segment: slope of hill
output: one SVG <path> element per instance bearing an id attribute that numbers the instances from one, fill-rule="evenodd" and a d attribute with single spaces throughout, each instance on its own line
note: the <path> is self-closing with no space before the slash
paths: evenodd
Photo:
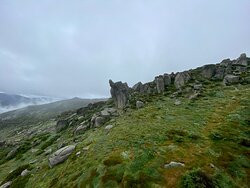
<path id="1" fill-rule="evenodd" d="M 179 73 L 166 74 L 156 77 L 154 81 L 146 84 L 139 83 L 131 89 L 126 83 L 110 81 L 112 100 L 92 104 L 72 112 L 60 114 L 56 125 L 48 122 L 42 123 L 27 136 L 22 136 L 21 132 L 31 131 L 26 129 L 6 132 L 7 139 L 3 141 L 0 155 L 0 184 L 10 183 L 12 187 L 162 187 L 186 187 L 190 188 L 207 187 L 248 187 L 250 176 L 250 161 L 249 157 L 250 135 L 250 59 L 243 55 L 236 60 L 224 60 L 220 64 L 210 65 Z M 18 141 L 13 143 L 13 139 Z"/>
<path id="2" fill-rule="evenodd" d="M 44 97 L 30 97 L 19 95 L 3 93 L 4 92 L 0 92 L 0 113 L 2 113 L 20 108 L 22 108 L 31 105 L 35 105 L 49 103 L 55 101 L 55 99 L 54 98 Z"/>
<path id="3" fill-rule="evenodd" d="M 72 99 L 64 100 L 46 104 L 38 105 L 27 106 L 27 107 L 8 112 L 0 114 L 0 129 L 4 127 L 11 127 L 16 126 L 27 125 L 41 121 L 45 121 L 55 117 L 63 112 L 73 110 L 86 106 L 90 103 L 101 101 L 106 99 L 86 99 L 74 98 Z"/>

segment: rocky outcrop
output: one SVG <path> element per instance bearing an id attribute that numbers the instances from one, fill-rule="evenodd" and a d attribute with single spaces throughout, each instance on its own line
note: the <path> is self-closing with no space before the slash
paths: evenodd
<path id="1" fill-rule="evenodd" d="M 66 120 L 59 120 L 56 125 L 55 127 L 56 131 L 56 132 L 60 132 L 68 127 L 68 121 Z"/>
<path id="2" fill-rule="evenodd" d="M 111 80 L 109 80 L 110 88 L 111 86 L 111 92 L 110 90 L 111 94 L 112 98 L 113 98 L 116 105 L 116 107 L 121 109 L 125 108 L 126 104 L 128 103 L 129 95 L 129 90 L 130 90 L 127 84 L 128 83 L 117 82 L 115 83 Z"/>
<path id="3" fill-rule="evenodd" d="M 75 147 L 74 145 L 71 145 L 64 147 L 58 150 L 49 157 L 49 165 L 51 168 L 58 164 L 59 164 L 65 161 L 70 155 L 70 154 L 74 151 Z"/>
<path id="4" fill-rule="evenodd" d="M 175 78 L 174 84 L 177 89 L 179 89 L 185 85 L 191 78 L 190 73 L 188 71 L 184 71 L 184 72 L 177 73 L 176 77 Z"/>
<path id="5" fill-rule="evenodd" d="M 201 90 L 202 85 L 197 84 L 193 85 L 193 83 L 198 83 L 206 81 L 204 80 L 219 81 L 223 81 L 227 85 L 238 83 L 242 83 L 246 84 L 250 82 L 250 79 L 248 75 L 250 66 L 250 58 L 247 57 L 246 54 L 242 54 L 239 58 L 235 60 L 225 59 L 220 63 L 216 64 L 211 64 L 205 65 L 196 69 L 192 69 L 188 71 L 181 72 L 161 75 L 155 77 L 154 81 L 143 84 L 144 83 L 139 82 L 130 89 L 126 83 L 118 82 L 115 83 L 110 80 L 111 92 L 112 98 L 114 99 L 115 103 L 118 108 L 124 108 L 130 101 L 134 102 L 140 98 L 136 98 L 137 93 L 144 95 L 148 95 L 165 93 L 166 94 L 173 90 L 171 97 L 175 98 L 178 95 L 185 93 L 188 98 L 188 95 L 190 99 L 194 99 L 201 95 L 202 89 Z"/>

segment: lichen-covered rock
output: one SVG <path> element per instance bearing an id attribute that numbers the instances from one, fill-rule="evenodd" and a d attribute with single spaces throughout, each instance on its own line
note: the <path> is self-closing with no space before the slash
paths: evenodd
<path id="1" fill-rule="evenodd" d="M 188 71 L 184 71 L 184 72 L 177 73 L 176 77 L 175 78 L 174 84 L 177 89 L 178 89 L 184 86 L 191 78 L 191 77 Z"/>
<path id="2" fill-rule="evenodd" d="M 56 131 L 56 132 L 60 132 L 68 127 L 68 121 L 66 120 L 59 120 L 56 125 L 55 127 Z"/>
<path id="3" fill-rule="evenodd" d="M 216 65 L 212 64 L 208 65 L 206 65 L 202 67 L 202 69 L 201 73 L 202 77 L 209 79 L 210 79 L 215 75 L 216 71 Z"/>
<path id="4" fill-rule="evenodd" d="M 70 155 L 73 151 L 74 151 L 75 147 L 74 145 L 68 145 L 70 146 L 66 146 L 58 150 L 49 157 L 49 165 L 51 168 L 58 164 L 59 164 L 65 161 Z"/>
<path id="5" fill-rule="evenodd" d="M 143 85 L 141 82 L 139 82 L 133 86 L 132 89 L 135 91 L 142 93 L 144 92 Z"/>
<path id="6" fill-rule="evenodd" d="M 74 132 L 75 135 L 84 134 L 82 133 L 86 132 L 87 128 L 88 130 L 88 125 L 81 125 L 77 127 Z"/>
<path id="7" fill-rule="evenodd" d="M 98 127 L 102 126 L 105 122 L 105 118 L 103 117 L 96 117 L 95 120 L 94 127 Z"/>
<path id="8" fill-rule="evenodd" d="M 144 107 L 144 103 L 141 101 L 137 101 L 136 103 L 136 107 L 137 109 L 142 108 Z"/>
<path id="9" fill-rule="evenodd" d="M 128 83 L 117 82 L 115 83 L 111 80 L 109 80 L 109 85 L 110 83 L 111 90 L 110 90 L 112 98 L 113 98 L 115 103 L 117 107 L 118 108 L 122 109 L 127 105 L 129 97 L 129 88 L 127 84 Z"/>
<path id="10" fill-rule="evenodd" d="M 9 181 L 0 186 L 0 188 L 9 188 L 11 186 L 12 182 L 13 181 Z"/>
<path id="11" fill-rule="evenodd" d="M 160 76 L 155 77 L 155 81 L 158 94 L 159 93 L 163 93 L 165 88 L 164 79 L 164 77 L 160 75 Z"/>
<path id="12" fill-rule="evenodd" d="M 225 73 L 225 67 L 221 66 L 220 66 L 218 67 L 217 67 L 215 72 L 214 79 L 219 80 L 223 80 Z"/>
<path id="13" fill-rule="evenodd" d="M 246 66 L 250 65 L 250 58 L 247 57 L 245 53 L 242 53 L 238 59 L 236 60 L 234 64 L 238 64 L 241 65 Z"/>
<path id="14" fill-rule="evenodd" d="M 224 84 L 227 85 L 236 84 L 240 82 L 240 77 L 239 76 L 231 75 L 226 75 L 223 81 Z"/>
<path id="15" fill-rule="evenodd" d="M 179 167 L 183 167 L 186 165 L 184 163 L 176 162 L 173 161 L 168 164 L 166 164 L 165 163 L 164 168 L 168 169 L 171 168 Z"/>
<path id="16" fill-rule="evenodd" d="M 31 172 L 27 169 L 26 169 L 22 171 L 21 176 L 26 176 Z"/>
<path id="17" fill-rule="evenodd" d="M 163 75 L 164 81 L 164 85 L 166 86 L 170 86 L 172 82 L 172 75 L 166 74 Z"/>

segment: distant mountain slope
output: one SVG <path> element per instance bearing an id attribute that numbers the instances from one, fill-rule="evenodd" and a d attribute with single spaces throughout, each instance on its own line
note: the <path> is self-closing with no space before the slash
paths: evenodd
<path id="1" fill-rule="evenodd" d="M 64 100 L 46 104 L 38 105 L 27 106 L 27 107 L 4 113 L 0 114 L 0 128 L 2 128 L 8 126 L 22 125 L 34 123 L 40 121 L 45 121 L 51 118 L 53 118 L 65 111 L 75 110 L 79 108 L 87 106 L 90 103 L 101 101 L 106 99 L 86 99 L 74 98 L 72 99 Z"/>
<path id="2" fill-rule="evenodd" d="M 14 94 L 11 94 L 0 92 L 0 113 L 1 113 L 25 107 L 31 105 L 36 105 L 48 103 L 53 102 L 57 99 L 41 96 L 31 97 Z"/>

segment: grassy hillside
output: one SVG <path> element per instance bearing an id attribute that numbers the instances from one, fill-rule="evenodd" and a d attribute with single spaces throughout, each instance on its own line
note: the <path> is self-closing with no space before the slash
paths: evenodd
<path id="1" fill-rule="evenodd" d="M 156 95 L 144 100 L 146 104 L 144 108 L 138 109 L 129 109 L 120 116 L 113 118 L 104 125 L 111 124 L 115 127 L 108 131 L 103 127 L 89 130 L 79 136 L 73 136 L 74 125 L 61 133 L 49 132 L 44 132 L 30 137 L 22 141 L 22 148 L 14 159 L 6 160 L 3 156 L 0 168 L 0 182 L 13 181 L 12 187 L 122 187 L 224 187 L 248 187 L 250 176 L 250 162 L 249 158 L 250 132 L 250 89 L 249 85 L 224 86 L 219 82 L 206 83 L 203 93 L 199 98 L 191 100 L 184 96 L 176 98 L 182 102 L 177 106 L 175 100 L 168 95 Z M 50 149 L 56 152 L 58 145 L 63 142 L 69 144 L 77 144 L 75 150 L 65 162 L 51 169 L 48 165 L 48 158 L 43 150 Z M 186 166 L 168 169 L 163 166 L 172 161 L 181 162 Z M 25 168 L 31 169 L 31 175 L 23 177 L 16 175 Z M 0 155 L 5 156 L 11 148 L 2 148 Z M 44 127 L 50 127 L 50 124 L 43 124 Z M 38 140 L 38 145 L 31 144 Z M 81 151 L 80 156 L 75 154 Z"/>
<path id="2" fill-rule="evenodd" d="M 37 123 L 41 121 L 46 121 L 56 117 L 57 116 L 66 111 L 75 110 L 79 108 L 87 106 L 90 103 L 101 101 L 106 99 L 88 99 L 72 98 L 74 99 L 69 99 L 41 105 L 36 105 L 30 106 L 16 110 L 0 114 L 0 129 L 3 128 L 7 127 L 11 128 L 17 126 L 28 125 Z"/>

